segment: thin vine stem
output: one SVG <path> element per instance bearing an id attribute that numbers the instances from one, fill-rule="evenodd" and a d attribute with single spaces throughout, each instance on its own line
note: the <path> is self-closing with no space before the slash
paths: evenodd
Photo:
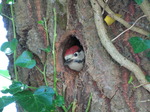
<path id="1" fill-rule="evenodd" d="M 64 105 L 63 104 L 62 109 L 65 111 L 63 112 L 68 112 L 68 111 Z"/>
<path id="2" fill-rule="evenodd" d="M 47 23 L 46 22 L 46 18 L 44 18 L 44 27 L 46 34 L 47 46 L 49 44 L 48 31 Z"/>
<path id="3" fill-rule="evenodd" d="M 85 112 L 89 112 L 90 106 L 92 99 L 92 93 L 91 93 L 89 98 L 87 107 Z"/>
<path id="4" fill-rule="evenodd" d="M 43 75 L 45 84 L 46 84 L 47 87 L 48 85 L 48 84 L 46 76 L 46 70 L 48 57 L 48 52 L 46 52 L 46 60 L 44 64 L 43 71 L 37 66 L 36 67 L 37 70 Z M 44 29 L 45 30 L 47 43 L 46 42 L 47 46 L 50 42 L 49 43 L 48 30 L 47 23 L 45 18 L 43 18 L 44 25 L 43 23 L 42 25 Z"/>
<path id="5" fill-rule="evenodd" d="M 37 66 L 35 66 L 38 71 L 42 74 L 43 74 L 43 71 Z"/>
<path id="6" fill-rule="evenodd" d="M 10 20 L 13 21 L 11 20 L 13 19 L 8 16 L 2 13 L 0 13 L 0 15 L 4 16 Z"/>
<path id="7" fill-rule="evenodd" d="M 1 76 L 5 78 L 10 81 L 13 81 L 11 79 L 2 75 L 0 75 Z"/>
<path id="8" fill-rule="evenodd" d="M 57 34 L 56 30 L 57 28 L 57 21 L 56 10 L 54 7 L 53 11 L 54 15 L 54 34 L 53 41 L 52 52 L 53 56 L 54 70 L 53 68 L 54 72 L 54 76 L 53 77 L 54 83 L 53 87 L 54 85 L 54 90 L 56 93 L 56 95 L 58 95 L 57 88 L 57 77 L 56 64 L 56 58 L 55 45 Z"/>
<path id="9" fill-rule="evenodd" d="M 15 25 L 14 16 L 13 7 L 11 3 L 10 7 L 11 9 L 11 13 L 12 19 L 11 17 L 13 29 L 14 38 L 16 38 L 16 30 Z"/>
<path id="10" fill-rule="evenodd" d="M 36 87 L 28 86 L 28 88 L 33 89 L 39 89 Z"/>
<path id="11" fill-rule="evenodd" d="M 48 86 L 48 83 L 46 77 L 46 64 L 44 64 L 43 72 L 38 66 L 35 66 L 38 71 L 43 75 L 44 79 L 45 85 Z"/>
<path id="12" fill-rule="evenodd" d="M 46 61 L 44 65 L 44 69 L 43 72 L 44 80 L 47 87 L 48 85 L 48 84 L 46 76 L 46 72 L 47 62 L 48 54 L 46 54 Z"/>
<path id="13" fill-rule="evenodd" d="M 43 71 L 39 68 L 36 66 L 36 68 L 40 71 L 44 78 L 44 83 L 45 81 L 46 86 L 48 86 L 48 84 L 46 76 L 46 72 L 47 62 L 48 56 L 48 52 L 46 52 L 46 60 L 44 64 Z M 49 43 L 48 30 L 46 19 L 44 17 L 44 25 L 43 25 L 46 35 L 47 44 L 46 42 L 47 46 Z"/>
<path id="14" fill-rule="evenodd" d="M 75 112 L 76 106 L 77 108 L 77 103 L 76 99 L 75 99 L 72 105 L 72 112 Z"/>
<path id="15" fill-rule="evenodd" d="M 3 16 L 4 16 L 10 20 L 11 20 L 13 29 L 13 38 L 16 38 L 16 30 L 15 26 L 14 15 L 13 6 L 14 0 L 13 0 L 11 4 L 10 5 L 11 17 L 8 16 L 2 13 L 0 14 Z M 15 80 L 18 81 L 18 74 L 16 65 L 14 64 L 14 68 Z M 16 58 L 16 53 L 17 55 L 16 50 L 14 50 L 13 57 L 13 61 L 15 64 Z"/>
<path id="16" fill-rule="evenodd" d="M 13 0 L 12 4 L 10 4 L 11 15 L 12 17 L 11 18 L 13 30 L 13 37 L 16 38 L 16 30 L 15 26 L 14 15 L 13 6 L 14 0 Z M 15 76 L 15 80 L 18 81 L 18 74 L 16 65 L 14 64 L 14 70 Z M 13 59 L 14 63 L 16 61 L 16 53 L 17 55 L 16 50 L 14 50 Z"/>

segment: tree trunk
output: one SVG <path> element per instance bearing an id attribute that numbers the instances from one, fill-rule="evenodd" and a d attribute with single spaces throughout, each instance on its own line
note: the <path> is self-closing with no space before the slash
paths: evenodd
<path id="1" fill-rule="evenodd" d="M 76 112 L 85 112 L 91 92 L 92 94 L 92 100 L 90 106 L 90 112 L 150 112 L 150 102 L 146 101 L 146 100 L 150 99 L 150 96 L 148 91 L 142 87 L 134 89 L 132 84 L 128 84 L 129 77 L 132 75 L 134 79 L 133 81 L 134 85 L 138 86 L 139 84 L 133 74 L 125 68 L 120 65 L 111 58 L 102 45 L 99 39 L 95 24 L 93 15 L 94 11 L 91 5 L 90 0 L 48 0 L 17 0 L 14 5 L 15 19 L 16 30 L 17 34 L 17 38 L 19 42 L 17 49 L 17 55 L 19 56 L 23 51 L 28 50 L 32 52 L 39 68 L 43 69 L 43 64 L 46 60 L 45 52 L 42 51 L 41 48 L 46 48 L 49 44 L 52 48 L 52 44 L 54 33 L 54 23 L 53 8 L 56 8 L 57 16 L 57 37 L 56 46 L 57 76 L 58 80 L 57 87 L 60 94 L 65 95 L 65 99 L 66 105 L 69 105 L 71 102 L 76 101 Z M 128 31 L 118 39 L 114 43 L 118 50 L 126 57 L 131 60 L 135 62 L 137 61 L 135 55 L 141 60 L 138 64 L 144 71 L 150 74 L 150 66 L 149 59 L 144 56 L 144 53 L 137 54 L 132 54 L 132 50 L 128 43 L 128 37 L 139 35 L 130 31 Z M 84 50 L 86 58 L 84 67 L 82 71 L 78 72 L 71 70 L 66 66 L 63 65 L 64 61 L 63 57 L 65 50 L 72 46 L 77 44 L 77 45 L 81 44 Z M 114 12 L 121 14 L 124 19 L 129 22 L 134 22 L 139 15 L 143 15 L 141 10 L 134 5 L 133 1 L 127 0 L 120 1 L 114 0 L 110 0 L 108 4 Z M 18 67 L 19 80 L 26 84 L 31 86 L 38 87 L 45 84 L 42 74 L 35 68 L 29 69 Z M 121 32 L 126 28 L 117 22 L 110 26 L 105 25 L 111 39 Z M 53 59 L 51 53 L 48 57 L 48 61 L 46 71 L 49 86 L 53 86 Z M 50 42 L 47 42 L 44 28 L 36 22 L 44 19 L 42 18 L 46 18 L 47 23 L 48 27 L 48 31 Z M 12 24 L 4 17 L 5 25 L 8 31 L 7 39 L 11 40 L 13 36 L 12 31 Z M 150 26 L 147 25 L 148 21 L 145 19 L 136 25 L 140 26 L 146 30 L 150 30 Z M 12 57 L 10 57 L 10 63 L 9 68 L 12 79 L 14 79 L 13 64 Z M 4 11 L 8 16 L 10 8 L 7 4 Z M 104 16 L 106 15 L 104 12 Z M 60 108 L 60 112 L 62 111 Z"/>

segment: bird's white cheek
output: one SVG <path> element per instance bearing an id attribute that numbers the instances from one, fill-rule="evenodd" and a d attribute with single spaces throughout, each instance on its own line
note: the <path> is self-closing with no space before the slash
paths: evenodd
<path id="1" fill-rule="evenodd" d="M 65 59 L 66 60 L 74 58 L 73 57 L 73 55 L 68 55 L 64 57 Z"/>

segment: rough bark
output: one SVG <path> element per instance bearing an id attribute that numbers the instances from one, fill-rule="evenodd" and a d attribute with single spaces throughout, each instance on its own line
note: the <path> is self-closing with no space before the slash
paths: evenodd
<path id="1" fill-rule="evenodd" d="M 99 39 L 95 25 L 94 20 L 93 11 L 89 0 L 59 0 L 55 1 L 51 0 L 17 0 L 14 6 L 15 16 L 16 29 L 17 33 L 17 38 L 19 43 L 17 52 L 19 56 L 24 50 L 29 50 L 33 53 L 35 58 L 37 62 L 37 66 L 42 69 L 43 64 L 45 60 L 45 53 L 39 49 L 45 47 L 49 44 L 52 45 L 53 35 L 53 8 L 55 7 L 57 11 L 57 40 L 56 44 L 57 62 L 57 76 L 59 80 L 58 85 L 59 93 L 65 93 L 65 97 L 66 105 L 69 105 L 72 101 L 77 100 L 77 105 L 76 112 L 84 112 L 87 106 L 88 100 L 91 92 L 92 94 L 92 100 L 90 108 L 90 112 L 146 112 L 150 111 L 150 102 L 139 102 L 150 98 L 149 92 L 142 87 L 133 90 L 133 85 L 129 85 L 128 82 L 129 76 L 133 74 L 126 69 L 117 64 L 109 55 L 105 50 L 102 45 Z M 63 56 L 65 50 L 76 43 L 82 45 L 86 56 L 84 69 L 78 73 L 71 70 L 63 65 L 64 61 Z M 41 73 L 35 68 L 31 69 L 27 69 L 18 67 L 19 80 L 26 84 L 37 87 L 43 85 L 44 85 L 43 77 Z M 125 39 L 120 39 L 115 42 L 117 49 L 126 57 L 135 62 L 137 61 L 134 56 L 132 56 L 131 52 L 125 37 L 127 35 L 131 36 L 135 36 L 136 34 L 132 32 L 127 32 L 124 36 L 120 37 Z M 108 3 L 114 11 L 126 17 L 128 13 L 128 7 L 131 2 L 130 0 L 125 0 L 121 1 L 113 0 Z M 47 69 L 47 77 L 49 86 L 53 86 L 53 62 L 52 57 L 50 54 L 48 58 Z M 111 26 L 107 27 L 110 37 L 114 36 L 125 29 L 123 26 L 118 23 L 116 23 Z M 140 58 L 140 62 L 138 65 L 145 71 L 150 74 L 150 66 L 148 58 L 145 58 L 143 52 L 138 57 Z M 45 17 L 48 24 L 48 31 L 49 35 L 50 43 L 46 43 L 46 37 L 45 32 L 42 26 L 38 25 L 37 21 L 41 20 Z M 8 20 L 5 17 L 4 19 L 8 33 L 7 37 L 10 41 L 12 38 L 12 26 Z M 142 15 L 142 11 L 137 7 L 133 7 L 137 10 L 131 18 L 133 23 L 138 14 Z M 150 26 L 147 25 L 148 21 L 145 19 L 140 26 L 146 30 L 150 30 Z M 13 79 L 14 76 L 12 68 L 12 60 L 10 60 L 10 64 L 9 66 L 10 72 Z M 9 12 L 9 6 L 6 5 L 4 12 Z M 139 85 L 138 81 L 134 77 L 134 84 Z"/>

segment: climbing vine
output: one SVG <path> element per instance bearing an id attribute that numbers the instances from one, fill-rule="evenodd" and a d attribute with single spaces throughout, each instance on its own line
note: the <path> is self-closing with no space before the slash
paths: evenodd
<path id="1" fill-rule="evenodd" d="M 33 53 L 27 50 L 21 53 L 21 55 L 17 57 L 16 55 L 17 53 L 17 49 L 18 41 L 16 37 L 15 21 L 14 18 L 13 4 L 15 4 L 14 0 L 7 0 L 6 3 L 10 5 L 11 18 L 1 12 L 2 6 L 2 4 L 0 4 L 0 14 L 5 17 L 9 19 L 12 23 L 13 34 L 13 38 L 10 42 L 5 42 L 1 47 L 1 51 L 2 51 L 9 55 L 13 53 L 14 69 L 15 78 L 12 82 L 12 86 L 11 84 L 7 89 L 1 91 L 5 94 L 9 93 L 13 96 L 4 96 L 0 98 L 0 109 L 2 109 L 7 105 L 13 102 L 19 103 L 18 104 L 26 111 L 33 112 L 31 111 L 41 112 L 58 111 L 58 108 L 61 108 L 64 112 L 68 112 L 70 110 L 73 112 L 75 112 L 77 106 L 77 102 L 75 99 L 70 105 L 66 106 L 65 102 L 64 97 L 58 93 L 57 87 L 57 83 L 58 79 L 57 80 L 56 62 L 56 58 L 55 45 L 57 37 L 57 32 L 56 34 L 57 26 L 57 16 L 55 7 L 53 10 L 54 34 L 52 48 L 48 45 L 49 41 L 47 22 L 45 18 L 43 18 L 43 20 L 37 22 L 42 25 L 44 29 L 46 34 L 47 44 L 48 46 L 45 48 L 41 48 L 46 54 L 46 60 L 43 65 L 43 69 L 39 68 L 36 64 L 36 60 L 33 57 Z M 118 21 L 126 27 L 128 28 L 125 32 L 130 29 L 148 37 L 150 37 L 148 32 L 131 25 L 126 22 L 109 9 L 105 3 L 104 4 L 102 0 L 96 0 L 99 2 L 98 3 L 92 0 L 91 1 L 91 3 L 93 7 L 95 18 L 95 24 L 96 22 L 98 32 L 101 38 L 100 38 L 103 45 L 113 58 L 113 59 L 133 72 L 134 72 L 137 78 L 140 82 L 146 89 L 150 91 L 149 87 L 146 82 L 150 82 L 150 78 L 148 75 L 144 76 L 143 73 L 138 66 L 125 59 L 115 48 L 112 43 L 114 40 L 110 41 L 107 35 L 104 34 L 106 28 L 102 28 L 104 26 L 102 22 L 101 15 L 100 7 L 101 7 L 113 18 Z M 32 87 L 22 83 L 18 81 L 18 77 L 17 66 L 26 68 L 31 69 L 35 67 L 43 76 L 45 84 L 45 86 L 36 87 Z M 150 49 L 150 40 L 148 39 L 144 39 L 140 37 L 136 36 L 138 37 L 132 37 L 128 40 L 131 45 L 133 48 L 134 53 L 139 53 L 145 51 L 145 50 Z M 49 87 L 48 82 L 46 77 L 47 59 L 49 54 L 52 54 L 53 62 L 54 66 L 53 73 L 54 73 L 53 78 L 54 84 L 53 82 L 53 87 Z M 89 111 L 92 98 L 92 93 L 89 98 L 88 103 L 86 110 L 86 112 L 88 112 Z M 0 71 L 3 74 L 1 75 L 7 78 L 9 75 L 7 71 Z M 135 1 L 138 5 L 142 4 L 144 0 L 135 0 Z M 131 76 L 128 82 L 129 84 L 133 82 L 133 77 Z M 148 52 L 146 56 L 150 57 L 150 52 Z M 101 26 L 101 30 L 100 32 L 99 30 L 99 26 Z M 34 91 L 29 91 L 29 89 L 31 89 Z M 148 15 L 144 15 L 145 18 Z M 9 48 L 9 53 L 8 51 Z M 32 106 L 31 104 L 32 101 Z"/>
<path id="2" fill-rule="evenodd" d="M 15 102 L 21 106 L 25 111 L 32 112 L 51 112 L 58 111 L 58 108 L 62 108 L 64 112 L 68 112 L 72 107 L 72 112 L 75 112 L 76 106 L 76 101 L 74 101 L 67 107 L 66 107 L 64 98 L 62 95 L 58 94 L 57 87 L 57 81 L 56 62 L 56 57 L 55 46 L 57 34 L 56 32 L 57 26 L 57 19 L 56 10 L 57 9 L 53 8 L 53 13 L 54 17 L 53 22 L 54 20 L 54 31 L 53 44 L 51 49 L 49 45 L 45 48 L 41 48 L 46 54 L 46 60 L 43 66 L 43 69 L 41 69 L 36 65 L 36 61 L 33 57 L 33 55 L 31 51 L 25 50 L 21 55 L 17 57 L 16 54 L 17 49 L 18 41 L 16 37 L 15 21 L 14 18 L 13 4 L 15 4 L 14 0 L 7 0 L 7 2 L 6 3 L 10 5 L 11 18 L 1 12 L 2 6 L 2 4 L 0 4 L 0 14 L 12 21 L 13 37 L 14 37 L 11 41 L 3 43 L 1 47 L 1 51 L 5 52 L 8 55 L 13 54 L 14 63 L 14 69 L 15 79 L 13 80 L 11 85 L 7 89 L 0 91 L 5 94 L 9 93 L 12 96 L 4 96 L 0 98 L 0 110 L 1 110 L 10 103 Z M 22 83 L 18 81 L 18 77 L 17 66 L 25 68 L 31 69 L 35 67 L 43 76 L 44 78 L 45 86 L 36 87 L 32 87 Z M 54 64 L 54 80 L 53 88 L 48 86 L 47 78 L 46 78 L 47 58 L 51 51 L 52 55 Z M 49 40 L 48 30 L 47 23 L 45 18 L 43 18 L 43 20 L 36 22 L 41 25 L 42 25 L 44 29 L 46 34 L 47 44 L 50 43 Z M 1 71 L 2 76 L 7 78 L 9 75 L 7 71 L 3 72 Z M 88 102 L 88 106 L 86 110 L 86 112 L 88 112 L 92 96 L 90 96 L 90 98 Z M 30 89 L 34 90 L 32 91 L 28 90 Z M 10 49 L 9 53 L 8 49 Z"/>

